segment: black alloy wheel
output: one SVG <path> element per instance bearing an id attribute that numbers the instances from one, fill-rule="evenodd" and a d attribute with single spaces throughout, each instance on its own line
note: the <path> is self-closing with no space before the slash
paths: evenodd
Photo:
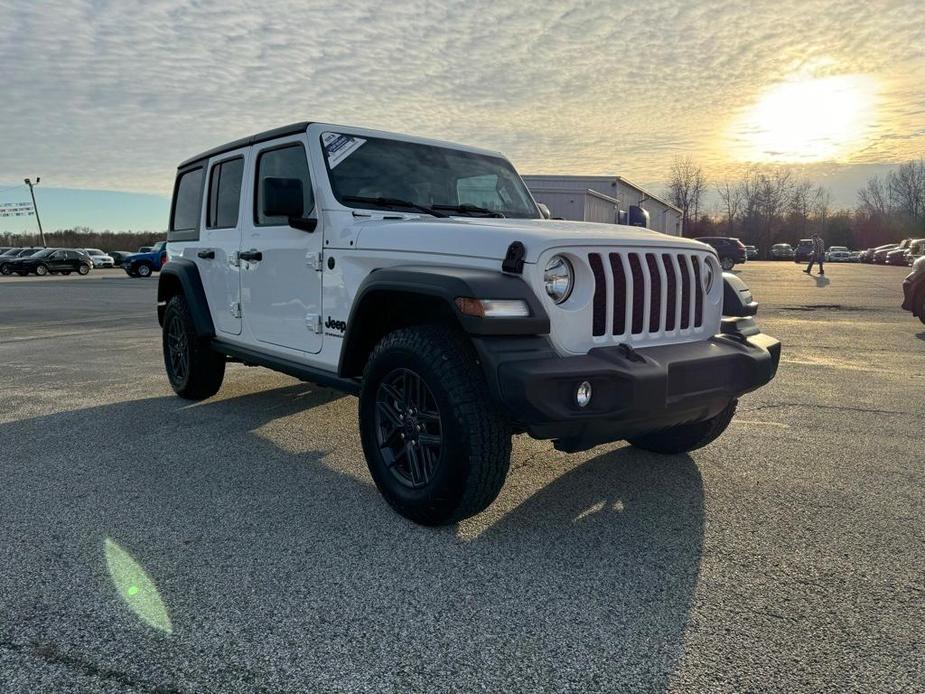
<path id="1" fill-rule="evenodd" d="M 376 395 L 376 411 L 375 420 L 377 441 L 383 461 L 397 481 L 410 489 L 418 489 L 429 484 L 441 461 L 443 448 L 443 428 L 437 404 L 433 394 L 420 375 L 406 367 L 392 370 L 379 384 Z"/>
<path id="2" fill-rule="evenodd" d="M 168 358 L 173 378 L 178 382 L 185 381 L 189 372 L 190 351 L 188 339 L 180 315 L 172 315 L 167 330 Z"/>

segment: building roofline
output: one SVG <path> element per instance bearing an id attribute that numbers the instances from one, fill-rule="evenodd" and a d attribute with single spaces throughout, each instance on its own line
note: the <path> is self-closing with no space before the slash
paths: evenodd
<path id="1" fill-rule="evenodd" d="M 616 175 L 571 175 L 565 174 L 561 175 L 553 174 L 528 174 L 523 176 L 524 180 L 532 179 L 540 181 L 552 181 L 566 179 L 595 180 L 602 181 L 618 181 L 642 193 L 646 198 L 651 199 L 683 215 L 682 210 L 661 197 L 650 192 L 650 191 L 622 176 Z"/>

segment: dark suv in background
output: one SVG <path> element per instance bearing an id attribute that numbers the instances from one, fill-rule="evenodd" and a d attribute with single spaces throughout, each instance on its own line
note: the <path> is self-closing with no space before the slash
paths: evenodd
<path id="1" fill-rule="evenodd" d="M 723 270 L 727 271 L 732 269 L 736 264 L 745 263 L 747 259 L 747 254 L 746 247 L 739 239 L 731 237 L 698 237 L 695 240 L 705 243 L 713 247 L 716 251 L 720 261 Z"/>

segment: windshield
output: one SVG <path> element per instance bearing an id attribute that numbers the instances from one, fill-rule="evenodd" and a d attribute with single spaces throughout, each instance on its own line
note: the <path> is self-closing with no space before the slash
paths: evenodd
<path id="1" fill-rule="evenodd" d="M 497 216 L 537 219 L 540 215 L 524 184 L 509 162 L 502 158 L 442 147 L 378 138 L 364 138 L 325 132 L 322 136 L 333 193 L 340 203 L 352 208 L 408 210 L 426 208 L 436 215 Z"/>
<path id="2" fill-rule="evenodd" d="M 100 250 L 96 249 L 85 249 L 86 253 L 92 256 L 101 256 L 105 254 Z"/>
<path id="3" fill-rule="evenodd" d="M 36 253 L 32 256 L 37 258 L 41 257 L 45 257 L 53 253 L 57 249 L 46 249 L 41 250 Z"/>

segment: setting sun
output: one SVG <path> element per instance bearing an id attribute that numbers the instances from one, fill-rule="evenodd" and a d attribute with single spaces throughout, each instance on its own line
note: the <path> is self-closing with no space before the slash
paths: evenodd
<path id="1" fill-rule="evenodd" d="M 766 162 L 811 162 L 844 159 L 860 149 L 864 144 L 876 110 L 877 86 L 871 77 L 859 75 L 844 75 L 781 83 L 767 90 L 756 103 L 736 120 L 732 128 L 733 148 L 738 159 L 747 161 Z"/>

